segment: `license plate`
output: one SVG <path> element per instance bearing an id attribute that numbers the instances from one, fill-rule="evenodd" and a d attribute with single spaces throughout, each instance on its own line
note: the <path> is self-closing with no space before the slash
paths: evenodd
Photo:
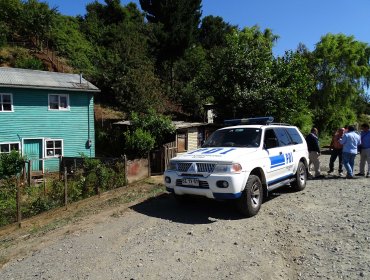
<path id="1" fill-rule="evenodd" d="M 199 186 L 199 179 L 187 178 L 186 179 L 182 179 L 182 185 L 187 186 Z"/>

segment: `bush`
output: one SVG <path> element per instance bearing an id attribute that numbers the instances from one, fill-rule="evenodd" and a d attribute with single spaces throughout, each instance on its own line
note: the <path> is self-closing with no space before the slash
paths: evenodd
<path id="1" fill-rule="evenodd" d="M 13 150 L 9 153 L 4 153 L 0 154 L 0 179 L 9 178 L 16 175 L 20 173 L 24 165 L 25 159 L 18 151 Z"/>

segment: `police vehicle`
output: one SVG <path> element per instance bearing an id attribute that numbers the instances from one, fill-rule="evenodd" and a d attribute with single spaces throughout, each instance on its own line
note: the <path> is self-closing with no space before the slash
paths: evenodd
<path id="1" fill-rule="evenodd" d="M 272 116 L 262 118 L 237 119 L 224 121 L 227 126 L 214 132 L 199 149 L 180 155 L 170 160 L 168 167 L 164 174 L 164 179 L 167 191 L 173 193 L 176 198 L 181 199 L 186 195 L 198 195 L 219 200 L 234 199 L 241 213 L 248 217 L 256 215 L 260 209 L 263 199 L 271 191 L 288 184 L 295 190 L 299 191 L 304 189 L 307 181 L 308 157 L 308 152 L 305 139 L 297 127 L 284 124 L 274 124 Z"/>

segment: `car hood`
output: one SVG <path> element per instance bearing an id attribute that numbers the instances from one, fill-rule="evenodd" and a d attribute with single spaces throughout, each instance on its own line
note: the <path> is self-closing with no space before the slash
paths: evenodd
<path id="1" fill-rule="evenodd" d="M 210 148 L 202 148 L 179 155 L 171 160 L 182 161 L 208 161 L 229 162 L 237 162 L 245 156 L 253 154 L 259 149 L 257 148 L 245 148 L 223 147 L 214 147 Z"/>

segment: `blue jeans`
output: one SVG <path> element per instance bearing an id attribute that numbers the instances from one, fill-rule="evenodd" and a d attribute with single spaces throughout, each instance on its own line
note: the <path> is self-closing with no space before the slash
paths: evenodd
<path id="1" fill-rule="evenodd" d="M 346 153 L 348 152 L 343 152 L 343 164 L 347 172 L 347 176 L 353 176 L 354 167 L 354 163 L 356 155 L 357 154 Z"/>

